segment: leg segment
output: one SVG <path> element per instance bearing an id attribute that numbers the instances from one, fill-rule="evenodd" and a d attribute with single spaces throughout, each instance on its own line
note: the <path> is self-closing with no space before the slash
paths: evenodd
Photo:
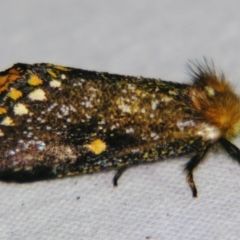
<path id="1" fill-rule="evenodd" d="M 193 197 L 197 197 L 197 190 L 196 186 L 194 182 L 193 175 L 193 171 L 201 161 L 209 148 L 209 146 L 206 146 L 200 150 L 195 156 L 193 156 L 185 166 L 186 176 L 187 181 L 192 191 L 192 193 Z"/>
<path id="2" fill-rule="evenodd" d="M 237 147 L 227 140 L 223 138 L 220 138 L 219 141 L 223 147 L 229 154 L 231 157 L 239 163 L 240 163 L 240 149 L 237 148 Z"/>
<path id="3" fill-rule="evenodd" d="M 113 184 L 114 186 L 118 186 L 117 180 L 118 182 L 118 180 L 126 169 L 128 168 L 126 167 L 120 167 L 122 168 L 118 168 L 116 173 L 113 179 Z"/>

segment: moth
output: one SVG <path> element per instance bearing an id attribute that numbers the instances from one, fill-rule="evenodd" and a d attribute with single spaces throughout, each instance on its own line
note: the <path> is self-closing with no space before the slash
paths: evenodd
<path id="1" fill-rule="evenodd" d="M 190 159 L 185 166 L 186 178 L 194 197 L 198 196 L 193 177 L 193 172 L 208 151 L 215 143 L 219 143 L 235 161 L 240 162 L 240 150 L 229 141 L 238 135 L 240 128 L 240 99 L 222 73 L 217 73 L 213 64 L 206 61 L 203 63 L 191 62 L 188 68 L 192 81 L 188 84 L 170 82 L 156 79 L 119 75 L 72 68 L 43 63 L 37 64 L 27 64 L 19 63 L 0 73 L 0 180 L 10 182 L 25 182 L 63 177 L 112 169 L 117 170 L 112 183 L 117 186 L 118 179 L 128 167 L 142 163 L 159 161 L 184 155 L 189 155 Z"/>

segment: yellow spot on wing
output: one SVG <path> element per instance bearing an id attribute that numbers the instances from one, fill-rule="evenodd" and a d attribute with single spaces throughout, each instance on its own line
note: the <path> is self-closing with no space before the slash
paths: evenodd
<path id="1" fill-rule="evenodd" d="M 57 76 L 55 72 L 49 69 L 49 70 L 46 71 L 54 78 L 57 78 Z"/>
<path id="2" fill-rule="evenodd" d="M 18 70 L 17 70 L 13 68 L 10 70 L 9 70 L 8 74 L 5 75 L 0 77 L 0 93 L 4 91 L 8 90 L 8 86 L 12 83 L 14 82 L 21 77 L 21 76 Z"/>
<path id="3" fill-rule="evenodd" d="M 28 98 L 31 100 L 36 101 L 34 100 L 39 101 L 43 101 L 47 99 L 45 95 L 45 92 L 41 89 L 37 89 L 29 93 Z"/>
<path id="4" fill-rule="evenodd" d="M 142 91 L 138 89 L 134 92 L 139 96 L 140 96 L 142 92 Z"/>
<path id="5" fill-rule="evenodd" d="M 100 154 L 104 151 L 106 150 L 107 146 L 105 142 L 104 143 L 101 139 L 97 139 L 95 140 L 89 144 L 85 145 L 84 146 L 86 147 L 94 153 L 96 154 Z"/>
<path id="6" fill-rule="evenodd" d="M 69 71 L 70 69 L 66 67 L 55 65 L 54 68 L 55 68 L 62 71 Z"/>
<path id="7" fill-rule="evenodd" d="M 43 83 L 42 79 L 41 79 L 36 75 L 32 74 L 29 80 L 28 79 L 28 84 L 34 86 L 35 86 L 39 85 Z"/>
<path id="8" fill-rule="evenodd" d="M 8 96 L 14 100 L 17 100 L 18 99 L 23 95 L 21 91 L 15 88 L 12 88 L 9 93 Z"/>
<path id="9" fill-rule="evenodd" d="M 4 132 L 0 129 L 0 137 L 3 136 L 4 136 Z"/>
<path id="10" fill-rule="evenodd" d="M 7 111 L 6 108 L 0 107 L 0 114 L 4 114 L 8 112 Z"/>

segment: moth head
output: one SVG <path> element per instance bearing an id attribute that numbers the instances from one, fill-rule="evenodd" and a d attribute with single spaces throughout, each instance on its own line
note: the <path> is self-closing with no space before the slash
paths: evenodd
<path id="1" fill-rule="evenodd" d="M 213 63 L 210 65 L 205 59 L 205 64 L 200 64 L 197 62 L 192 66 L 190 66 L 190 72 L 193 79 L 193 84 L 190 88 L 189 93 L 190 98 L 194 107 L 199 111 L 204 121 L 213 125 L 217 127 L 221 131 L 221 136 L 227 139 L 234 137 L 239 134 L 240 130 L 240 98 L 234 91 L 232 87 L 226 79 L 223 73 L 218 74 L 215 69 Z"/>

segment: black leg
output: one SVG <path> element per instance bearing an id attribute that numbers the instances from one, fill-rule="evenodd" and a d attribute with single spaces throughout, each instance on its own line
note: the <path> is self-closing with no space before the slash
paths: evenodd
<path id="1" fill-rule="evenodd" d="M 237 148 L 237 147 L 227 140 L 223 138 L 222 138 L 220 139 L 219 140 L 219 141 L 224 148 L 229 154 L 232 157 L 239 163 L 240 163 L 240 149 Z"/>
<path id="2" fill-rule="evenodd" d="M 192 191 L 192 193 L 193 197 L 197 197 L 197 190 L 196 186 L 194 182 L 193 175 L 193 171 L 201 161 L 209 148 L 209 146 L 205 146 L 203 149 L 190 159 L 188 163 L 185 165 L 186 177 L 188 183 Z"/>
<path id="3" fill-rule="evenodd" d="M 114 186 L 118 186 L 118 183 L 117 182 L 120 177 L 127 168 L 128 167 L 120 167 L 122 168 L 118 168 L 116 173 L 113 179 L 113 184 Z"/>

